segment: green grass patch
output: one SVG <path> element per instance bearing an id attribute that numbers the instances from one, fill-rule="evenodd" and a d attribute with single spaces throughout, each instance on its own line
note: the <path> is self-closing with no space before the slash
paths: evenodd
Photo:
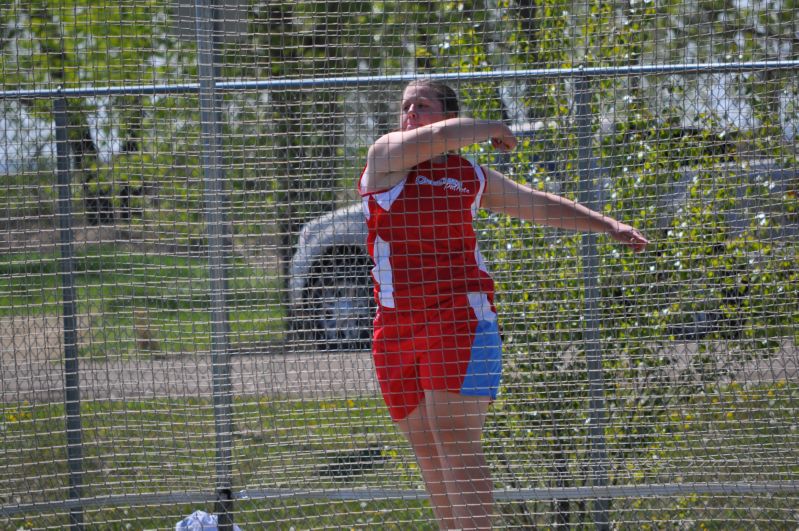
<path id="1" fill-rule="evenodd" d="M 209 350 L 211 334 L 211 296 L 208 266 L 205 259 L 121 252 L 109 246 L 86 247 L 76 254 L 72 266 L 77 312 L 81 320 L 80 351 L 83 356 L 99 357 L 180 353 Z M 230 266 L 226 298 L 232 342 L 245 345 L 275 341 L 282 336 L 285 310 L 280 300 L 281 284 L 277 278 L 269 278 L 239 262 Z M 59 315 L 62 303 L 62 260 L 56 254 L 26 253 L 0 256 L 0 317 Z"/>
<path id="2" fill-rule="evenodd" d="M 372 398 L 315 400 L 295 398 L 240 397 L 233 400 L 231 466 L 234 491 L 281 489 L 290 491 L 367 489 L 410 490 L 418 488 L 421 480 L 409 449 L 390 421 L 381 400 Z M 688 398 L 651 422 L 659 427 L 654 441 L 637 450 L 637 458 L 627 457 L 630 468 L 618 468 L 612 482 L 624 485 L 690 482 L 761 482 L 796 477 L 799 460 L 796 425 L 799 386 L 780 381 L 774 385 L 745 388 L 736 385 L 714 388 L 705 395 Z M 135 401 L 89 401 L 82 403 L 84 492 L 86 496 L 199 492 L 214 493 L 216 467 L 216 442 L 212 402 L 198 399 L 152 399 Z M 0 410 L 0 450 L 4 458 L 0 471 L 2 505 L 64 500 L 67 496 L 69 480 L 62 405 L 4 404 Z M 432 529 L 432 514 L 424 501 L 367 499 L 363 502 L 289 496 L 236 501 L 236 520 L 239 525 L 283 529 L 335 528 Z M 654 529 L 666 524 L 721 530 L 740 521 L 741 511 L 765 525 L 788 521 L 797 496 L 788 494 L 758 497 L 743 495 L 692 495 L 612 500 L 611 519 L 619 529 L 639 529 L 642 522 Z M 146 506 L 93 507 L 85 510 L 89 529 L 123 529 L 131 523 L 137 528 L 169 528 L 196 509 L 213 512 L 213 504 L 177 505 L 165 502 Z M 512 485 L 496 454 L 500 447 L 520 479 L 545 488 L 552 471 L 546 461 L 530 466 L 543 441 L 539 436 L 499 441 L 489 438 L 487 448 L 498 488 Z M 520 504 L 501 503 L 497 507 L 507 521 L 546 527 L 555 522 L 552 502 Z M 66 526 L 67 515 L 30 512 L 0 522 L 16 529 Z M 571 523 L 591 525 L 590 503 L 572 502 L 569 507 Z M 613 457 L 612 436 L 609 447 L 615 466 L 626 462 Z"/>
<path id="3" fill-rule="evenodd" d="M 380 399 L 279 400 L 265 399 L 236 399 L 233 408 L 232 470 L 234 489 L 353 489 L 369 487 L 415 489 L 420 480 L 412 457 L 389 419 Z M 84 496 L 197 492 L 214 493 L 216 467 L 213 404 L 207 400 L 162 400 L 87 402 L 82 404 Z M 4 462 L 0 469 L 0 484 L 5 486 L 0 502 L 4 505 L 62 500 L 67 498 L 69 479 L 62 405 L 5 404 L 0 411 L 1 446 Z M 365 503 L 306 498 L 266 500 L 251 500 L 237 503 L 237 523 L 285 522 L 300 529 L 325 525 L 341 528 L 354 526 L 395 513 L 395 521 L 429 522 L 431 515 L 422 501 L 369 501 Z M 175 523 L 195 510 L 213 511 L 213 506 L 175 506 L 166 503 L 161 506 L 92 508 L 85 511 L 90 528 L 123 529 L 126 521 L 152 528 L 174 528 Z M 66 516 L 29 513 L 13 518 L 15 526 L 26 528 L 67 525 Z M 379 453 L 364 456 L 363 450 L 379 447 Z"/>

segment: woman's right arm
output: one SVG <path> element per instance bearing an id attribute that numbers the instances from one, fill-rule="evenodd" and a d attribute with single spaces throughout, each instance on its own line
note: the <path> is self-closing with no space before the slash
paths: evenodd
<path id="1" fill-rule="evenodd" d="M 508 127 L 501 122 L 463 118 L 453 118 L 405 131 L 395 131 L 382 136 L 370 147 L 367 157 L 367 166 L 361 182 L 362 192 L 367 193 L 389 189 L 406 177 L 408 171 L 415 166 L 436 156 L 476 143 L 491 139 L 495 148 L 505 151 L 512 150 L 516 144 L 516 139 Z"/>

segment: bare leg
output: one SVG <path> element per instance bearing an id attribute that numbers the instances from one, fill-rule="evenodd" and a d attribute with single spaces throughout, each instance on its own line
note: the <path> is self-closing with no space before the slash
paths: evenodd
<path id="1" fill-rule="evenodd" d="M 490 401 L 487 397 L 473 397 L 439 391 L 428 391 L 424 404 L 432 431 L 435 437 L 449 502 L 451 506 L 456 528 L 466 530 L 491 529 L 491 520 L 493 509 L 493 486 L 490 476 L 490 471 L 485 460 L 481 440 L 483 427 Z"/>
<path id="2" fill-rule="evenodd" d="M 426 409 L 421 405 L 407 417 L 396 424 L 398 426 L 410 443 L 421 471 L 432 508 L 441 528 L 446 529 L 454 528 L 452 509 L 448 496 L 441 464 L 435 439 L 426 417 Z"/>
<path id="3" fill-rule="evenodd" d="M 422 404 L 398 425 L 411 444 L 424 479 L 432 507 L 442 529 L 460 529 L 465 530 L 490 529 L 493 504 L 493 487 L 481 444 L 482 429 L 490 400 L 484 397 L 470 397 L 442 391 L 428 391 Z"/>

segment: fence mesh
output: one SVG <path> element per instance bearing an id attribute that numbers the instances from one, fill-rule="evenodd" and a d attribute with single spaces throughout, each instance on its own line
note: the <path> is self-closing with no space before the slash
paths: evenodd
<path id="1" fill-rule="evenodd" d="M 198 509 L 216 515 L 221 529 L 436 528 L 417 463 L 381 400 L 370 353 L 373 300 L 364 219 L 356 184 L 372 141 L 397 127 L 402 89 L 412 79 L 434 77 L 457 89 L 465 115 L 506 122 L 517 134 L 519 146 L 508 154 L 477 143 L 462 152 L 528 186 L 570 198 L 640 228 L 653 243 L 636 256 L 606 237 L 548 228 L 482 211 L 475 222 L 482 252 L 497 284 L 497 306 L 504 344 L 502 387 L 486 421 L 484 446 L 496 487 L 496 528 L 595 526 L 599 528 L 796 528 L 799 400 L 797 214 L 799 105 L 798 10 L 792 2 L 595 1 L 525 0 L 468 2 L 172 1 L 11 0 L 0 5 L 0 173 L 0 449 L 0 526 L 11 528 L 171 528 Z"/>

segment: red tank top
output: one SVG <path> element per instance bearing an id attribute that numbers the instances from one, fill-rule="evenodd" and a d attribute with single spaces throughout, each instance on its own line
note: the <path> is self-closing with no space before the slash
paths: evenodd
<path id="1" fill-rule="evenodd" d="M 368 229 L 367 246 L 375 265 L 372 274 L 375 284 L 375 297 L 380 310 L 408 311 L 449 305 L 454 296 L 477 292 L 486 294 L 493 301 L 494 285 L 479 251 L 473 223 L 485 185 L 485 174 L 479 166 L 458 155 L 450 154 L 440 163 L 424 162 L 410 170 L 405 180 L 388 190 L 366 194 L 361 192 Z"/>

